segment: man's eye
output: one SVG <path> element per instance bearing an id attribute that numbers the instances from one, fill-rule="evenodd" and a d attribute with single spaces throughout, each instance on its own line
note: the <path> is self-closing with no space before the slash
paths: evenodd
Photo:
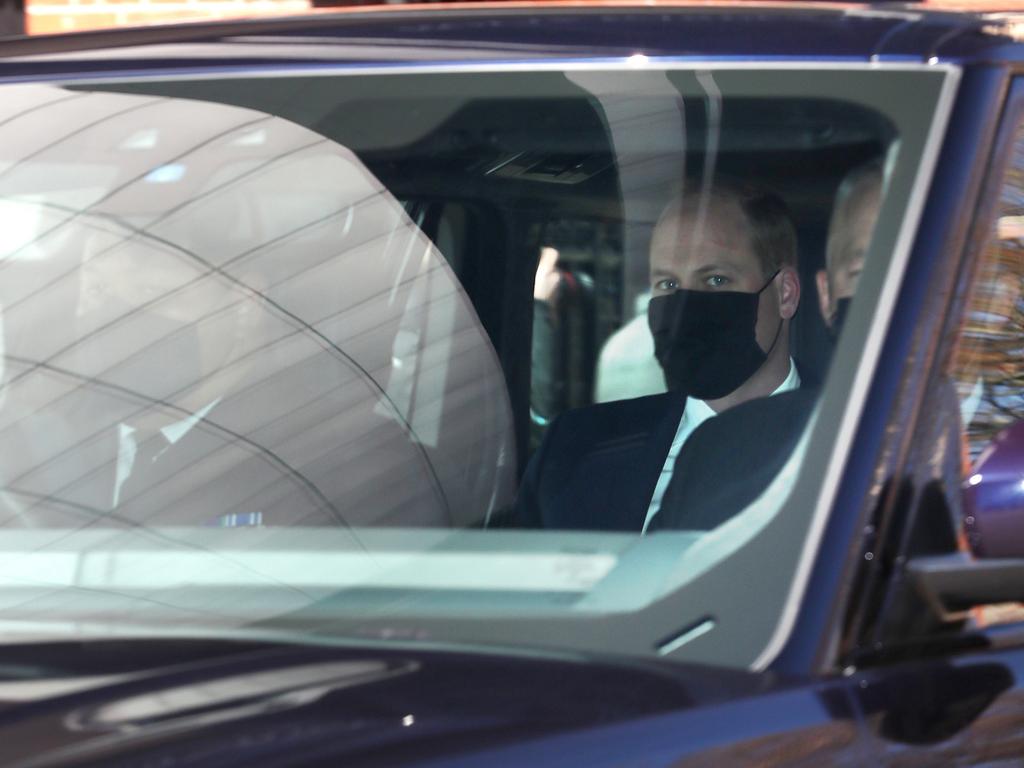
<path id="1" fill-rule="evenodd" d="M 721 275 L 712 275 L 705 279 L 705 283 L 708 287 L 715 288 L 723 287 L 729 283 L 729 279 Z"/>
<path id="2" fill-rule="evenodd" d="M 679 290 L 679 284 L 677 280 L 670 278 L 665 278 L 655 282 L 653 286 L 655 290 L 665 292 Z"/>

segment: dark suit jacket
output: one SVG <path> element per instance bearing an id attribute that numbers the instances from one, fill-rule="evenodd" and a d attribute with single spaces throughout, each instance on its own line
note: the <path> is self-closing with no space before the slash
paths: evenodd
<path id="1" fill-rule="evenodd" d="M 657 481 L 686 403 L 685 395 L 670 393 L 602 404 L 563 413 L 555 420 L 527 468 L 514 509 L 515 525 L 532 528 L 641 531 Z M 687 440 L 680 453 L 666 497 L 651 527 L 697 529 L 713 527 L 742 509 L 766 487 L 794 448 L 816 399 L 816 390 L 803 389 L 747 402 L 704 422 Z"/>
<path id="2" fill-rule="evenodd" d="M 817 400 L 818 390 L 802 388 L 769 397 L 758 398 L 736 406 L 701 424 L 684 444 L 677 458 L 671 482 L 666 490 L 658 515 L 653 519 L 649 530 L 670 529 L 711 530 L 740 512 L 759 497 L 780 472 L 798 443 Z"/>
<path id="3" fill-rule="evenodd" d="M 651 497 L 686 403 L 686 397 L 679 393 L 669 393 L 601 404 L 565 412 L 555 419 L 529 464 L 521 485 L 514 512 L 515 524 L 521 527 L 571 529 L 641 531 Z"/>

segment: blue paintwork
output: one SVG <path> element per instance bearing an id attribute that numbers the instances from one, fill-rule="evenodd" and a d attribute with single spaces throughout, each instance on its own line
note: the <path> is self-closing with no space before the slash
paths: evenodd
<path id="1" fill-rule="evenodd" d="M 137 30 L 119 30 L 12 40 L 3 43 L 0 77 L 133 72 L 199 70 L 222 71 L 234 67 L 283 69 L 342 63 L 381 66 L 423 63 L 526 62 L 561 60 L 617 60 L 636 53 L 677 59 L 863 61 L 875 56 L 885 61 L 922 61 L 934 55 L 951 62 L 1024 60 L 1024 48 L 1005 37 L 978 31 L 981 21 L 971 16 L 930 13 L 911 15 L 893 12 L 885 14 L 796 6 L 776 9 L 725 8 L 601 9 L 448 9 L 395 13 L 352 12 L 296 19 L 205 24 Z M 207 51 L 170 57 L 165 49 L 153 54 L 146 47 L 180 41 L 210 45 Z M 284 56 L 267 57 L 253 48 L 261 44 L 288 48 Z M 96 47 L 107 49 L 105 58 L 78 57 L 72 51 Z M 32 64 L 10 58 L 32 54 Z"/>
<path id="2" fill-rule="evenodd" d="M 135 640 L 5 646 L 4 676 L 0 678 L 0 749 L 5 767 L 32 758 L 38 765 L 85 764 L 218 765 L 458 764 L 474 765 L 489 751 L 488 765 L 556 765 L 571 754 L 586 758 L 586 766 L 622 764 L 642 744 L 650 765 L 665 765 L 703 748 L 732 745 L 743 734 L 784 733 L 808 721 L 827 726 L 833 717 L 848 718 L 841 694 L 795 687 L 774 676 L 595 659 L 502 655 L 219 641 Z M 340 663 L 381 665 L 387 670 L 333 683 L 329 673 L 314 682 L 288 688 L 289 670 Z M 52 678 L 100 677 L 100 682 L 60 694 L 45 689 Z M 5 681 L 18 680 L 23 698 L 19 706 L 5 706 Z M 272 690 L 257 693 L 252 682 L 276 671 Z M 208 692 L 214 688 L 238 697 L 210 706 Z M 127 704 L 145 700 L 146 716 L 138 705 Z"/>
<path id="3" fill-rule="evenodd" d="M 1024 509 L 1024 422 L 1017 422 L 1001 432 L 981 455 L 963 485 L 966 510 L 965 527 L 972 550 L 978 557 L 1021 557 L 1024 553 L 1024 532 L 1020 524 Z"/>

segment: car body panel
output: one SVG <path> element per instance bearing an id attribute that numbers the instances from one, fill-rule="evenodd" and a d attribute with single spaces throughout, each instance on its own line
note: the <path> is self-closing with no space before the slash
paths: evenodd
<path id="1" fill-rule="evenodd" d="M 480 63 L 622 58 L 634 55 L 688 59 L 854 61 L 887 60 L 975 62 L 1019 60 L 1023 54 L 1013 41 L 1011 27 L 980 17 L 900 10 L 880 11 L 854 6 L 705 7 L 689 5 L 640 10 L 628 7 L 565 7 L 559 3 L 523 9 L 504 6 L 419 11 L 326 13 L 298 19 L 199 24 L 138 30 L 118 30 L 7 41 L 2 52 L 2 76 L 124 71 L 238 66 L 281 69 L 291 65 L 341 63 L 351 64 Z"/>
<path id="2" fill-rule="evenodd" d="M 736 721 L 745 719 L 750 737 L 796 742 L 792 728 L 811 728 L 839 753 L 857 740 L 844 695 L 821 685 L 805 690 L 774 677 L 689 667 L 664 668 L 625 660 L 429 650 L 251 642 L 124 639 L 106 642 L 50 643 L 3 647 L 7 676 L 0 684 L 0 737 L 5 766 L 38 766 L 202 759 L 207 764 L 329 765 L 346 758 L 362 765 L 445 762 L 462 753 L 469 763 L 485 758 L 489 764 L 521 765 L 526 757 L 563 756 L 571 748 L 590 765 L 620 764 L 632 739 L 644 739 L 655 749 L 655 764 L 669 764 L 681 757 L 732 743 Z"/>

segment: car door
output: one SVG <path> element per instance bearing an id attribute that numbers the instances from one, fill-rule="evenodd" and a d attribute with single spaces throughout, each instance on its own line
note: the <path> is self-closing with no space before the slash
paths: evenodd
<path id="1" fill-rule="evenodd" d="M 1024 83 L 1020 78 L 1012 82 L 963 260 L 953 266 L 954 253 L 945 254 L 951 275 L 946 314 L 926 385 L 918 400 L 919 417 L 907 450 L 904 472 L 890 490 L 887 512 L 879 515 L 877 544 L 865 556 L 874 556 L 878 590 L 861 598 L 861 610 L 845 660 L 870 736 L 873 760 L 882 765 L 1016 765 L 1024 751 L 1024 610 L 1018 601 L 1024 594 L 1024 581 L 1011 531 L 1024 523 L 1024 506 L 1002 503 L 998 510 L 1001 529 L 991 526 L 992 505 L 978 504 L 976 486 L 988 487 L 996 477 L 985 468 L 1001 456 L 1015 475 L 1011 483 L 1020 490 L 1024 463 L 1015 459 L 1012 426 L 1024 420 L 1024 313 Z"/>

